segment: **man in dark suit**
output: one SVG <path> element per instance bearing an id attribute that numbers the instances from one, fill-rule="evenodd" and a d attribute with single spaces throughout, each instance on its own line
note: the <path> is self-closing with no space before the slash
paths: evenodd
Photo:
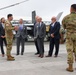
<path id="1" fill-rule="evenodd" d="M 21 51 L 21 55 L 23 55 L 24 51 L 24 48 L 25 38 L 27 38 L 27 28 L 23 23 L 23 19 L 20 19 L 19 22 L 19 28 L 16 35 L 17 39 L 17 55 L 19 55 L 20 51 L 20 42 L 22 47 Z"/>
<path id="2" fill-rule="evenodd" d="M 39 17 L 38 19 L 38 23 L 36 23 L 34 30 L 34 39 L 38 41 L 37 42 L 39 50 L 39 57 L 43 58 L 44 56 L 44 40 L 46 33 L 46 27 L 44 23 L 42 22 L 42 18 Z"/>
<path id="3" fill-rule="evenodd" d="M 1 18 L 0 29 L 0 43 L 2 56 L 3 58 L 5 53 L 4 52 L 3 45 L 3 41 L 5 43 L 5 47 L 7 45 L 5 37 L 5 27 L 4 22 L 5 24 L 5 18 Z"/>
<path id="4" fill-rule="evenodd" d="M 59 56 L 58 55 L 59 49 L 60 35 L 60 31 L 59 33 L 60 29 L 60 23 L 56 21 L 56 17 L 52 17 L 51 21 L 52 19 L 52 23 L 50 25 L 50 48 L 47 56 L 45 57 L 52 57 L 54 46 L 55 44 L 55 57 Z"/>
<path id="5" fill-rule="evenodd" d="M 35 41 L 35 44 L 37 51 L 38 52 L 34 54 L 37 55 L 39 54 L 39 50 L 37 42 L 37 40 L 33 40 Z M 36 16 L 35 18 L 36 22 L 34 24 L 34 28 L 36 24 L 37 26 L 38 21 L 38 17 L 40 16 Z"/>

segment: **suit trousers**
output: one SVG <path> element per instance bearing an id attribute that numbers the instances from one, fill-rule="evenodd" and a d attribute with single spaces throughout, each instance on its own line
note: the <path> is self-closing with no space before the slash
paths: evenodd
<path id="1" fill-rule="evenodd" d="M 59 50 L 59 45 L 60 39 L 50 38 L 50 44 L 49 49 L 50 47 L 48 55 L 52 56 L 54 48 L 54 44 L 55 46 L 55 54 L 57 57 Z"/>
<path id="2" fill-rule="evenodd" d="M 20 50 L 20 43 L 22 48 L 21 49 L 21 54 L 24 53 L 24 48 L 25 40 L 26 39 L 22 38 L 22 36 L 18 37 L 17 38 L 17 54 L 19 54 Z"/>
<path id="3" fill-rule="evenodd" d="M 43 55 L 44 53 L 44 38 L 39 38 L 38 36 L 37 41 L 37 42 L 39 50 L 40 55 Z"/>
<path id="4" fill-rule="evenodd" d="M 37 51 L 38 54 L 39 52 L 39 50 L 37 40 L 35 40 L 35 44 Z"/>
<path id="5" fill-rule="evenodd" d="M 1 52 L 2 54 L 6 54 L 4 52 L 3 45 L 3 41 L 6 47 L 7 46 L 6 39 L 4 38 L 0 38 L 0 40 Z"/>

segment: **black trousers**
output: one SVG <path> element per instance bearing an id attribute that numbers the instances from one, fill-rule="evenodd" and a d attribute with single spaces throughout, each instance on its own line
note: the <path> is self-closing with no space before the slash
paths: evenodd
<path id="1" fill-rule="evenodd" d="M 6 39 L 4 38 L 0 38 L 0 40 L 1 52 L 3 54 L 5 54 L 3 47 L 3 41 L 6 47 L 7 46 Z"/>
<path id="2" fill-rule="evenodd" d="M 39 52 L 39 50 L 37 40 L 35 40 L 35 44 L 37 51 L 38 54 Z"/>
<path id="3" fill-rule="evenodd" d="M 39 54 L 42 55 L 44 54 L 44 38 L 39 38 L 38 36 L 37 41 L 37 42 L 39 50 Z"/>
<path id="4" fill-rule="evenodd" d="M 20 45 L 21 43 L 21 54 L 24 53 L 24 49 L 25 39 L 24 39 L 20 36 L 21 37 L 17 37 L 17 54 L 19 54 L 20 52 Z"/>
<path id="5" fill-rule="evenodd" d="M 52 56 L 54 48 L 54 44 L 55 46 L 55 54 L 57 57 L 59 50 L 59 45 L 60 39 L 50 38 L 50 42 L 49 49 L 50 47 L 48 55 Z"/>

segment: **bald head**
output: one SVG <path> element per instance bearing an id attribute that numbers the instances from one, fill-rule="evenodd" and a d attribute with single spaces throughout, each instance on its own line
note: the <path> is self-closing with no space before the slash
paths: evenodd
<path id="1" fill-rule="evenodd" d="M 35 16 L 36 23 L 37 21 L 38 23 L 38 20 L 39 16 Z"/>
<path id="2" fill-rule="evenodd" d="M 23 19 L 20 19 L 19 22 L 21 24 L 23 24 Z"/>
<path id="3" fill-rule="evenodd" d="M 40 16 L 35 16 L 35 19 L 39 17 Z"/>
<path id="4" fill-rule="evenodd" d="M 56 22 L 56 17 L 55 16 L 51 18 L 52 23 Z"/>
<path id="5" fill-rule="evenodd" d="M 41 16 L 39 19 L 42 20 Z"/>
<path id="6" fill-rule="evenodd" d="M 38 17 L 38 22 L 42 22 L 42 18 L 40 17 Z"/>

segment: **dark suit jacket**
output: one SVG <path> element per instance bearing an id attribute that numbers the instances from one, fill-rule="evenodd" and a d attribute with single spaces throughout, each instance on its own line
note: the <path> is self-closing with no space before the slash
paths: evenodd
<path id="1" fill-rule="evenodd" d="M 0 39 L 1 37 L 1 36 L 5 36 L 5 30 L 0 22 Z"/>
<path id="2" fill-rule="evenodd" d="M 39 33 L 39 38 L 45 38 L 46 34 L 46 27 L 44 23 L 42 21 Z M 34 25 L 34 37 L 38 38 L 37 37 L 37 26 L 39 25 Z"/>
<path id="3" fill-rule="evenodd" d="M 27 28 L 24 24 L 23 27 L 22 31 L 21 31 L 18 29 L 16 36 L 17 37 L 23 36 L 22 37 L 23 39 L 27 38 Z"/>
<path id="4" fill-rule="evenodd" d="M 53 24 L 50 24 L 50 33 L 51 35 L 53 32 L 54 36 L 55 39 L 60 39 L 60 23 L 58 22 L 57 21 L 54 25 L 54 27 L 51 26 Z M 52 38 L 52 37 L 51 36 L 51 38 Z"/>

